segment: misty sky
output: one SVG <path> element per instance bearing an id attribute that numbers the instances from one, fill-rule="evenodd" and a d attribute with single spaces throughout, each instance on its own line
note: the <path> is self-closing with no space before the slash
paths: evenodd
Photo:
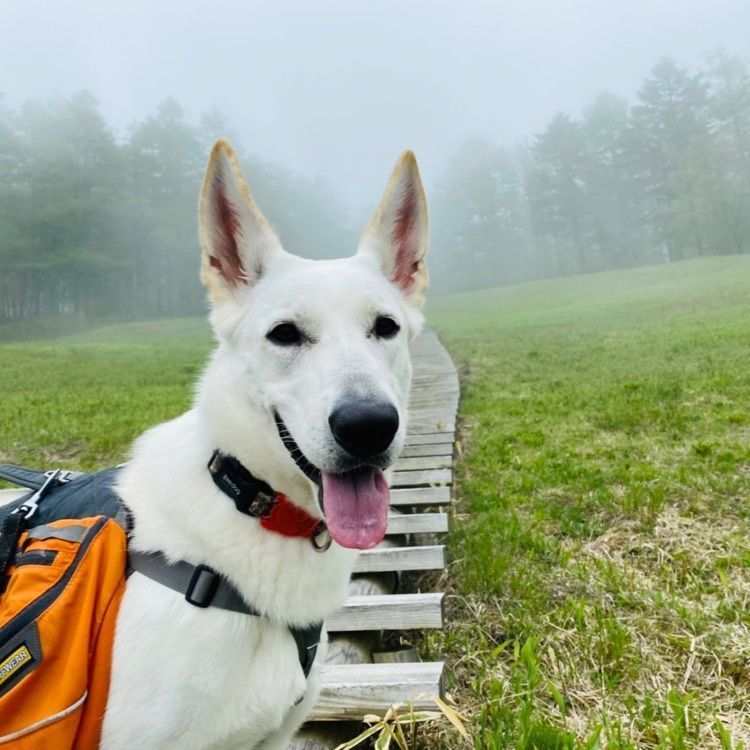
<path id="1" fill-rule="evenodd" d="M 451 152 L 469 135 L 481 135 L 508 146 L 541 129 L 558 109 L 575 114 L 604 88 L 630 97 L 658 58 L 666 54 L 689 66 L 700 62 L 701 54 L 720 45 L 745 55 L 750 54 L 750 0 L 568 0 L 515 0 L 511 2 L 359 2 L 348 0 L 296 2 L 127 0 L 119 3 L 89 0 L 1 0 L 0 90 L 13 106 L 25 99 L 67 95 L 85 87 L 96 94 L 109 121 L 124 132 L 129 123 L 150 113 L 168 94 L 176 97 L 193 117 L 215 105 L 229 116 L 245 148 L 303 174 L 323 176 L 333 184 L 344 204 L 357 211 L 376 200 L 395 158 L 405 146 L 416 149 L 427 184 L 435 183 Z"/>

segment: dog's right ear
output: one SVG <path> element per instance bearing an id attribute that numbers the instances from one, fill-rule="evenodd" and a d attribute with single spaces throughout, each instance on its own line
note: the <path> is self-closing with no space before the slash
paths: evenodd
<path id="1" fill-rule="evenodd" d="M 261 275 L 270 256 L 281 248 L 279 240 L 253 200 L 241 170 L 237 156 L 229 142 L 223 139 L 216 142 L 210 156 L 200 196 L 199 213 L 199 228 L 202 251 L 201 280 L 207 288 L 214 306 L 231 297 L 238 290 L 254 283 Z"/>

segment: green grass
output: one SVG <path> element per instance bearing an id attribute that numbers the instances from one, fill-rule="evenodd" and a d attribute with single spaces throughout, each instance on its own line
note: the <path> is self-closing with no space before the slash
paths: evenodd
<path id="1" fill-rule="evenodd" d="M 125 459 L 131 441 L 147 428 L 181 413 L 190 403 L 193 386 L 212 347 L 210 332 L 206 321 L 188 319 L 113 325 L 66 337 L 22 343 L 0 343 L 0 461 L 69 468 L 90 469 L 115 464 Z"/>
<path id="2" fill-rule="evenodd" d="M 454 592 L 449 629 L 426 640 L 429 654 L 447 653 L 454 668 L 450 688 L 472 718 L 475 748 L 697 748 L 749 746 L 750 738 L 750 256 L 698 260 L 669 266 L 554 280 L 436 300 L 430 307 L 430 321 L 441 333 L 462 371 L 461 434 L 463 451 L 457 475 L 457 516 L 450 543 L 454 561 L 445 584 Z"/>
<path id="3" fill-rule="evenodd" d="M 425 637 L 425 656 L 447 657 L 451 665 L 448 688 L 470 720 L 473 746 L 479 750 L 577 748 L 750 748 L 750 257 L 723 257 L 659 267 L 547 281 L 433 300 L 427 314 L 453 354 L 462 374 L 461 444 L 449 574 L 439 583 L 451 593 L 448 628 Z M 0 344 L 0 460 L 91 469 L 124 459 L 130 440 L 150 425 L 180 413 L 190 402 L 192 386 L 213 344 L 204 321 L 187 320 L 113 326 L 46 340 L 44 327 L 20 332 L 37 340 Z M 457 739 L 435 731 L 423 747 L 457 748 Z"/>

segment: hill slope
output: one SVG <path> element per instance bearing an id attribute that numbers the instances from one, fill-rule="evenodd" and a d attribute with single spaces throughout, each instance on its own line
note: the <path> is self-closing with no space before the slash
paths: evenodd
<path id="1" fill-rule="evenodd" d="M 430 649 L 446 650 L 457 665 L 454 688 L 474 718 L 476 748 L 578 748 L 596 740 L 606 747 L 710 748 L 750 741 L 750 446 L 750 256 L 703 259 L 667 266 L 559 279 L 444 298 L 433 303 L 429 315 L 463 369 L 463 453 L 458 466 L 459 519 L 452 533 L 454 600 L 451 630 L 427 643 Z"/>

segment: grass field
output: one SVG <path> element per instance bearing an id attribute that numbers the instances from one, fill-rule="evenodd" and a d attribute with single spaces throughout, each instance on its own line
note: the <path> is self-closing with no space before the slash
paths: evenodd
<path id="1" fill-rule="evenodd" d="M 550 281 L 447 298 L 432 305 L 430 321 L 442 334 L 463 373 L 462 425 L 463 455 L 458 466 L 458 514 L 451 541 L 454 562 L 445 585 L 454 590 L 449 630 L 428 640 L 429 651 L 449 654 L 453 664 L 452 690 L 472 718 L 475 748 L 724 748 L 750 746 L 750 256 L 693 261 L 671 266 Z"/>
<path id="2" fill-rule="evenodd" d="M 701 259 L 663 267 L 554 280 L 439 299 L 430 304 L 429 317 L 453 354 L 462 374 L 461 453 L 457 469 L 457 505 L 451 538 L 452 564 L 442 586 L 451 592 L 448 629 L 426 637 L 425 655 L 447 656 L 452 668 L 448 688 L 470 719 L 474 748 L 750 748 L 750 256 Z M 93 469 L 123 459 L 130 440 L 147 426 L 181 412 L 191 399 L 191 388 L 212 344 L 206 324 L 191 320 L 111 326 L 62 338 L 0 344 L 0 461 Z M 424 747 L 456 748 L 456 737 L 433 735 Z"/>

